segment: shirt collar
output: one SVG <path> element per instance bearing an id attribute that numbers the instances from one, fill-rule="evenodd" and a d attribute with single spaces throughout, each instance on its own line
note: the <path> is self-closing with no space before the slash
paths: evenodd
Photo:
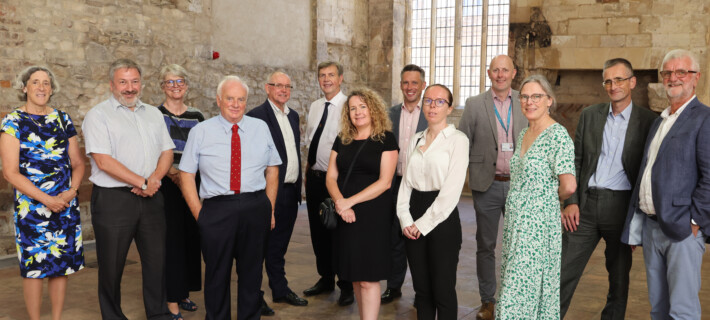
<path id="1" fill-rule="evenodd" d="M 415 109 L 411 112 L 407 109 L 404 103 L 405 102 L 403 102 L 401 107 L 403 111 L 405 111 L 409 113 L 412 113 L 416 111 L 417 110 L 421 110 L 422 100 L 421 98 L 419 102 L 416 106 Z"/>
<path id="2" fill-rule="evenodd" d="M 447 138 L 449 137 L 457 130 L 455 126 L 452 124 L 448 124 L 446 128 L 444 128 L 440 133 L 444 136 L 442 137 Z M 423 136 L 425 137 L 429 130 L 429 128 L 427 128 L 424 133 Z"/>
<path id="3" fill-rule="evenodd" d="M 334 103 L 340 99 L 342 99 L 344 100 L 348 98 L 340 91 L 339 93 L 334 96 L 331 100 L 327 100 L 324 96 L 325 102 L 329 102 L 331 105 L 335 105 L 337 103 Z M 340 97 L 343 96 L 342 98 Z"/>
<path id="4" fill-rule="evenodd" d="M 235 125 L 228 121 L 220 114 L 216 117 L 218 117 L 218 122 L 226 133 L 231 133 L 233 125 Z M 239 131 L 245 131 L 243 126 L 246 115 L 243 115 L 241 120 L 240 121 L 236 123 L 239 127 Z"/>
<path id="5" fill-rule="evenodd" d="M 109 99 L 109 101 L 110 105 L 115 109 L 117 109 L 122 106 L 125 108 L 129 108 L 125 106 L 123 106 L 114 96 L 112 92 L 109 98 Z M 144 108 L 144 104 L 139 100 L 137 100 L 135 109 L 142 109 Z"/>
<path id="6" fill-rule="evenodd" d="M 633 102 L 630 102 L 624 110 L 619 114 L 624 120 L 629 119 L 631 112 L 631 110 L 633 106 Z M 609 105 L 609 116 L 610 114 L 613 118 L 614 116 L 611 102 Z"/>
<path id="7" fill-rule="evenodd" d="M 274 112 L 281 113 L 287 115 L 289 114 L 290 110 L 287 105 L 284 105 L 284 111 L 281 111 L 271 100 L 267 98 L 267 100 L 271 106 L 274 111 Z"/>
<path id="8" fill-rule="evenodd" d="M 506 96 L 506 98 L 510 98 L 512 101 L 512 88 L 509 88 L 508 92 Z M 498 98 L 498 97 L 493 90 L 491 90 L 491 94 L 492 94 L 494 100 L 502 101 Z"/>
<path id="9" fill-rule="evenodd" d="M 682 111 L 687 107 L 690 102 L 696 99 L 696 95 L 692 95 L 694 96 L 685 103 L 672 115 L 671 116 L 670 111 L 671 107 L 670 106 L 665 109 L 664 110 L 661 114 L 661 117 L 665 119 L 665 118 L 674 117 L 679 117 Z"/>

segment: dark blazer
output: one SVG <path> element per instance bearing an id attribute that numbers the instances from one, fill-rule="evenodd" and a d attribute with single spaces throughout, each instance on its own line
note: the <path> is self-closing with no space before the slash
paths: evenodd
<path id="1" fill-rule="evenodd" d="M 490 89 L 485 92 L 467 99 L 464 111 L 460 120 L 458 129 L 466 134 L 470 141 L 469 160 L 469 186 L 472 191 L 486 192 L 494 180 L 499 143 L 498 138 L 495 111 L 495 105 L 493 99 L 493 93 Z M 528 121 L 522 114 L 518 91 L 512 90 L 511 96 L 512 100 L 512 118 L 513 132 L 511 132 L 514 146 L 522 129 L 528 126 Z"/>
<path id="2" fill-rule="evenodd" d="M 661 143 L 651 173 L 652 197 L 660 228 L 667 237 L 675 241 L 680 241 L 691 235 L 691 218 L 697 223 L 704 234 L 710 233 L 710 109 L 695 98 L 684 109 Z M 632 245 L 642 245 L 642 236 L 645 214 L 639 208 L 639 189 L 642 178 L 638 178 L 636 183 L 631 200 L 624 230 L 622 234 L 622 242 Z M 663 119 L 659 117 L 653 124 L 648 135 L 639 173 L 641 177 L 647 164 L 648 148 Z"/>
<path id="3" fill-rule="evenodd" d="M 564 202 L 565 206 L 572 204 L 578 204 L 582 209 L 586 201 L 589 180 L 596 170 L 601 152 L 604 128 L 609 114 L 610 103 L 603 103 L 590 106 L 583 110 L 580 116 L 574 138 L 576 175 L 578 188 L 576 192 Z M 639 169 L 647 136 L 652 123 L 658 116 L 653 112 L 646 108 L 638 106 L 632 104 L 632 108 L 626 133 L 622 154 L 622 165 L 632 187 L 636 184 L 639 173 Z"/>
<path id="4" fill-rule="evenodd" d="M 286 168 L 288 162 L 285 144 L 281 130 L 271 105 L 267 99 L 262 105 L 256 107 L 248 112 L 247 115 L 263 120 L 268 126 L 272 136 L 274 143 L 283 163 L 279 167 L 279 189 L 285 180 Z M 297 154 L 300 154 L 300 122 L 298 113 L 294 110 L 290 110 L 288 117 L 291 128 L 293 132 Z M 297 187 L 298 193 L 296 194 L 301 194 L 302 183 L 301 164 L 301 160 L 299 156 L 298 161 L 298 177 L 295 183 Z M 301 201 L 301 197 L 299 197 L 299 204 Z"/>
<path id="5" fill-rule="evenodd" d="M 398 142 L 399 140 L 399 132 L 400 118 L 403 104 L 401 103 L 389 108 L 388 111 L 392 125 L 392 130 Z M 419 132 L 425 130 L 427 127 L 427 123 L 424 115 L 423 108 L 420 112 L 416 130 L 415 132 Z M 407 146 L 400 146 L 400 149 L 409 147 Z"/>

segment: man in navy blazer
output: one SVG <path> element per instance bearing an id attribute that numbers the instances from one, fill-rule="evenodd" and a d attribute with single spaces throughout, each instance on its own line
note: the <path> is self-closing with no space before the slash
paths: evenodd
<path id="1" fill-rule="evenodd" d="M 268 98 L 263 104 L 251 110 L 247 115 L 263 120 L 268 126 L 276 148 L 282 160 L 279 170 L 279 184 L 274 213 L 275 225 L 268 235 L 265 256 L 265 265 L 274 302 L 284 302 L 297 306 L 304 306 L 308 304 L 308 300 L 298 297 L 288 286 L 288 282 L 285 276 L 285 256 L 297 216 L 298 206 L 301 201 L 301 189 L 302 183 L 300 153 L 300 137 L 299 116 L 297 112 L 288 108 L 286 104 L 290 97 L 292 87 L 290 77 L 282 72 L 277 71 L 270 75 L 265 86 Z M 262 299 L 262 315 L 273 315 L 273 312 Z"/>
<path id="2" fill-rule="evenodd" d="M 684 50 L 672 50 L 664 57 L 660 72 L 670 105 L 653 124 L 649 132 L 639 174 L 629 206 L 622 242 L 633 246 L 642 245 L 647 274 L 647 280 L 652 319 L 701 319 L 701 308 L 698 295 L 700 290 L 702 257 L 705 251 L 705 238 L 710 229 L 710 108 L 698 101 L 695 91 L 700 75 L 698 59 L 691 53 Z"/>
<path id="3" fill-rule="evenodd" d="M 426 86 L 425 71 L 417 65 L 409 64 L 404 67 L 400 74 L 400 87 L 402 91 L 404 102 L 391 107 L 388 111 L 392 126 L 392 130 L 398 142 L 400 151 L 395 176 L 391 187 L 394 197 L 392 232 L 392 271 L 387 281 L 387 287 L 381 298 L 381 303 L 386 304 L 401 296 L 401 288 L 407 271 L 407 262 L 405 244 L 399 221 L 396 215 L 396 208 L 397 196 L 407 158 L 410 139 L 415 133 L 426 129 L 427 125 L 422 109 L 421 100 L 422 92 Z"/>

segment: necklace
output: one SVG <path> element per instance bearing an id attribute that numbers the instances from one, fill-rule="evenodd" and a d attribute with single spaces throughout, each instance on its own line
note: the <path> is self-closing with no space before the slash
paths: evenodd
<path id="1" fill-rule="evenodd" d="M 24 109 L 26 110 L 22 110 L 26 113 L 27 113 L 27 117 L 34 123 L 39 127 L 43 127 L 43 125 L 38 122 L 33 118 L 31 113 L 28 110 L 27 106 L 24 106 Z M 40 116 L 45 116 L 47 115 L 46 113 L 43 115 L 37 114 Z"/>

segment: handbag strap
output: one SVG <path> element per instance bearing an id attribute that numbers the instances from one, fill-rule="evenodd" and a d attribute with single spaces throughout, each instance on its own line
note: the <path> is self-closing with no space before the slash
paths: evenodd
<path id="1" fill-rule="evenodd" d="M 369 139 L 366 139 L 364 143 L 359 147 L 356 153 L 352 159 L 351 163 L 349 167 L 345 178 L 343 182 L 343 186 L 345 186 L 346 185 L 351 173 L 355 163 L 355 161 Z"/>

